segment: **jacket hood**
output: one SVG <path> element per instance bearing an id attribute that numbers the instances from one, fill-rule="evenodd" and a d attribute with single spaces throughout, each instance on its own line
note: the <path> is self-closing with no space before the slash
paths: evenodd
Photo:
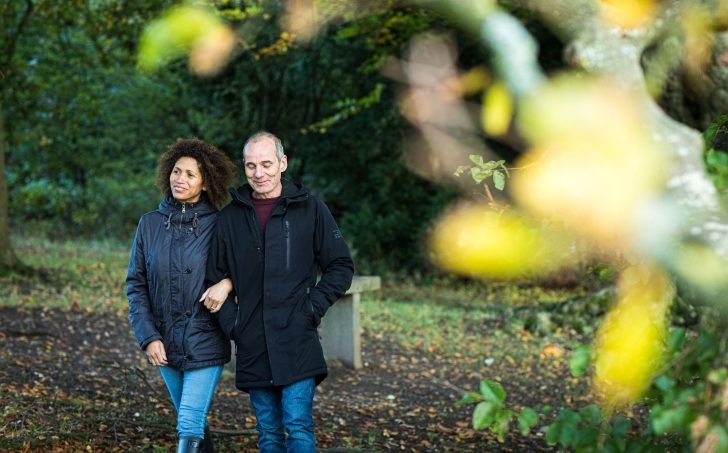
<path id="1" fill-rule="evenodd" d="M 308 198 L 308 190 L 298 183 L 296 183 L 286 179 L 281 180 L 283 186 L 281 196 L 286 202 L 297 201 Z M 237 188 L 231 188 L 229 191 L 232 197 L 232 202 L 235 203 L 251 206 L 252 204 L 252 187 L 247 183 Z"/>

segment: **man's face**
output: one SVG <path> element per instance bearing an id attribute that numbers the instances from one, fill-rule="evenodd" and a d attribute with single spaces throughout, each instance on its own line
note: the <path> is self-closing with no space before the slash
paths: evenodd
<path id="1" fill-rule="evenodd" d="M 261 137 L 257 140 L 248 144 L 247 153 L 244 157 L 244 161 L 246 177 L 254 192 L 253 196 L 260 199 L 265 198 L 274 198 L 280 196 L 282 189 L 281 176 L 287 167 L 287 159 L 285 155 L 279 160 L 276 155 L 276 150 L 274 141 L 267 137 Z"/>

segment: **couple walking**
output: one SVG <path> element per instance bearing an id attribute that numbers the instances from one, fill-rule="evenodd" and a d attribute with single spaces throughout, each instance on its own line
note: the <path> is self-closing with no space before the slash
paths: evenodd
<path id="1" fill-rule="evenodd" d="M 280 139 L 265 131 L 252 135 L 244 145 L 242 157 L 247 184 L 231 190 L 232 202 L 218 212 L 233 178 L 235 166 L 222 151 L 198 139 L 179 139 L 160 157 L 156 181 L 165 196 L 157 210 L 143 215 L 137 228 L 126 279 L 130 321 L 137 340 L 151 364 L 159 368 L 177 412 L 178 452 L 213 452 L 206 417 L 224 364 L 230 360 L 230 338 L 236 345 L 236 387 L 248 393 L 257 419 L 258 445 L 261 452 L 315 452 L 312 409 L 315 388 L 328 374 L 316 328 L 329 307 L 350 287 L 354 266 L 344 239 L 326 205 L 301 186 L 282 178 L 288 162 Z"/>

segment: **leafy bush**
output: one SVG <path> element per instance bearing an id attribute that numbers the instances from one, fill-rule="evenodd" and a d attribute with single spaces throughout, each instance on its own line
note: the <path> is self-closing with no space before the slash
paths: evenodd
<path id="1" fill-rule="evenodd" d="M 668 361 L 637 408 L 620 413 L 591 404 L 580 409 L 562 408 L 547 425 L 545 440 L 550 445 L 557 445 L 578 452 L 644 452 L 681 451 L 728 452 L 728 340 L 728 333 L 725 329 L 726 321 L 710 308 L 701 308 L 700 322 L 689 328 L 678 326 L 672 327 L 667 345 Z M 472 417 L 475 429 L 491 429 L 502 441 L 513 423 L 514 411 L 506 406 L 506 392 L 498 382 L 482 381 L 480 393 L 468 392 L 458 404 L 477 404 Z M 591 355 L 589 346 L 574 349 L 569 366 L 573 375 L 579 377 L 589 376 Z M 541 419 L 546 420 L 550 408 L 523 408 L 518 419 L 518 427 L 524 435 Z"/>

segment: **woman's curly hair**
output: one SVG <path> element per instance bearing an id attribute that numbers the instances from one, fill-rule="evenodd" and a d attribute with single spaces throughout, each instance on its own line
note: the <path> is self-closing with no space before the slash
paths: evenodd
<path id="1" fill-rule="evenodd" d="M 235 175 L 236 167 L 226 154 L 214 146 L 196 138 L 186 139 L 179 139 L 167 148 L 166 152 L 160 156 L 157 169 L 156 184 L 165 196 L 172 196 L 169 178 L 177 161 L 183 157 L 189 157 L 196 160 L 200 169 L 203 183 L 206 187 L 207 197 L 212 204 L 219 208 L 227 198 L 227 190 L 233 182 Z"/>

